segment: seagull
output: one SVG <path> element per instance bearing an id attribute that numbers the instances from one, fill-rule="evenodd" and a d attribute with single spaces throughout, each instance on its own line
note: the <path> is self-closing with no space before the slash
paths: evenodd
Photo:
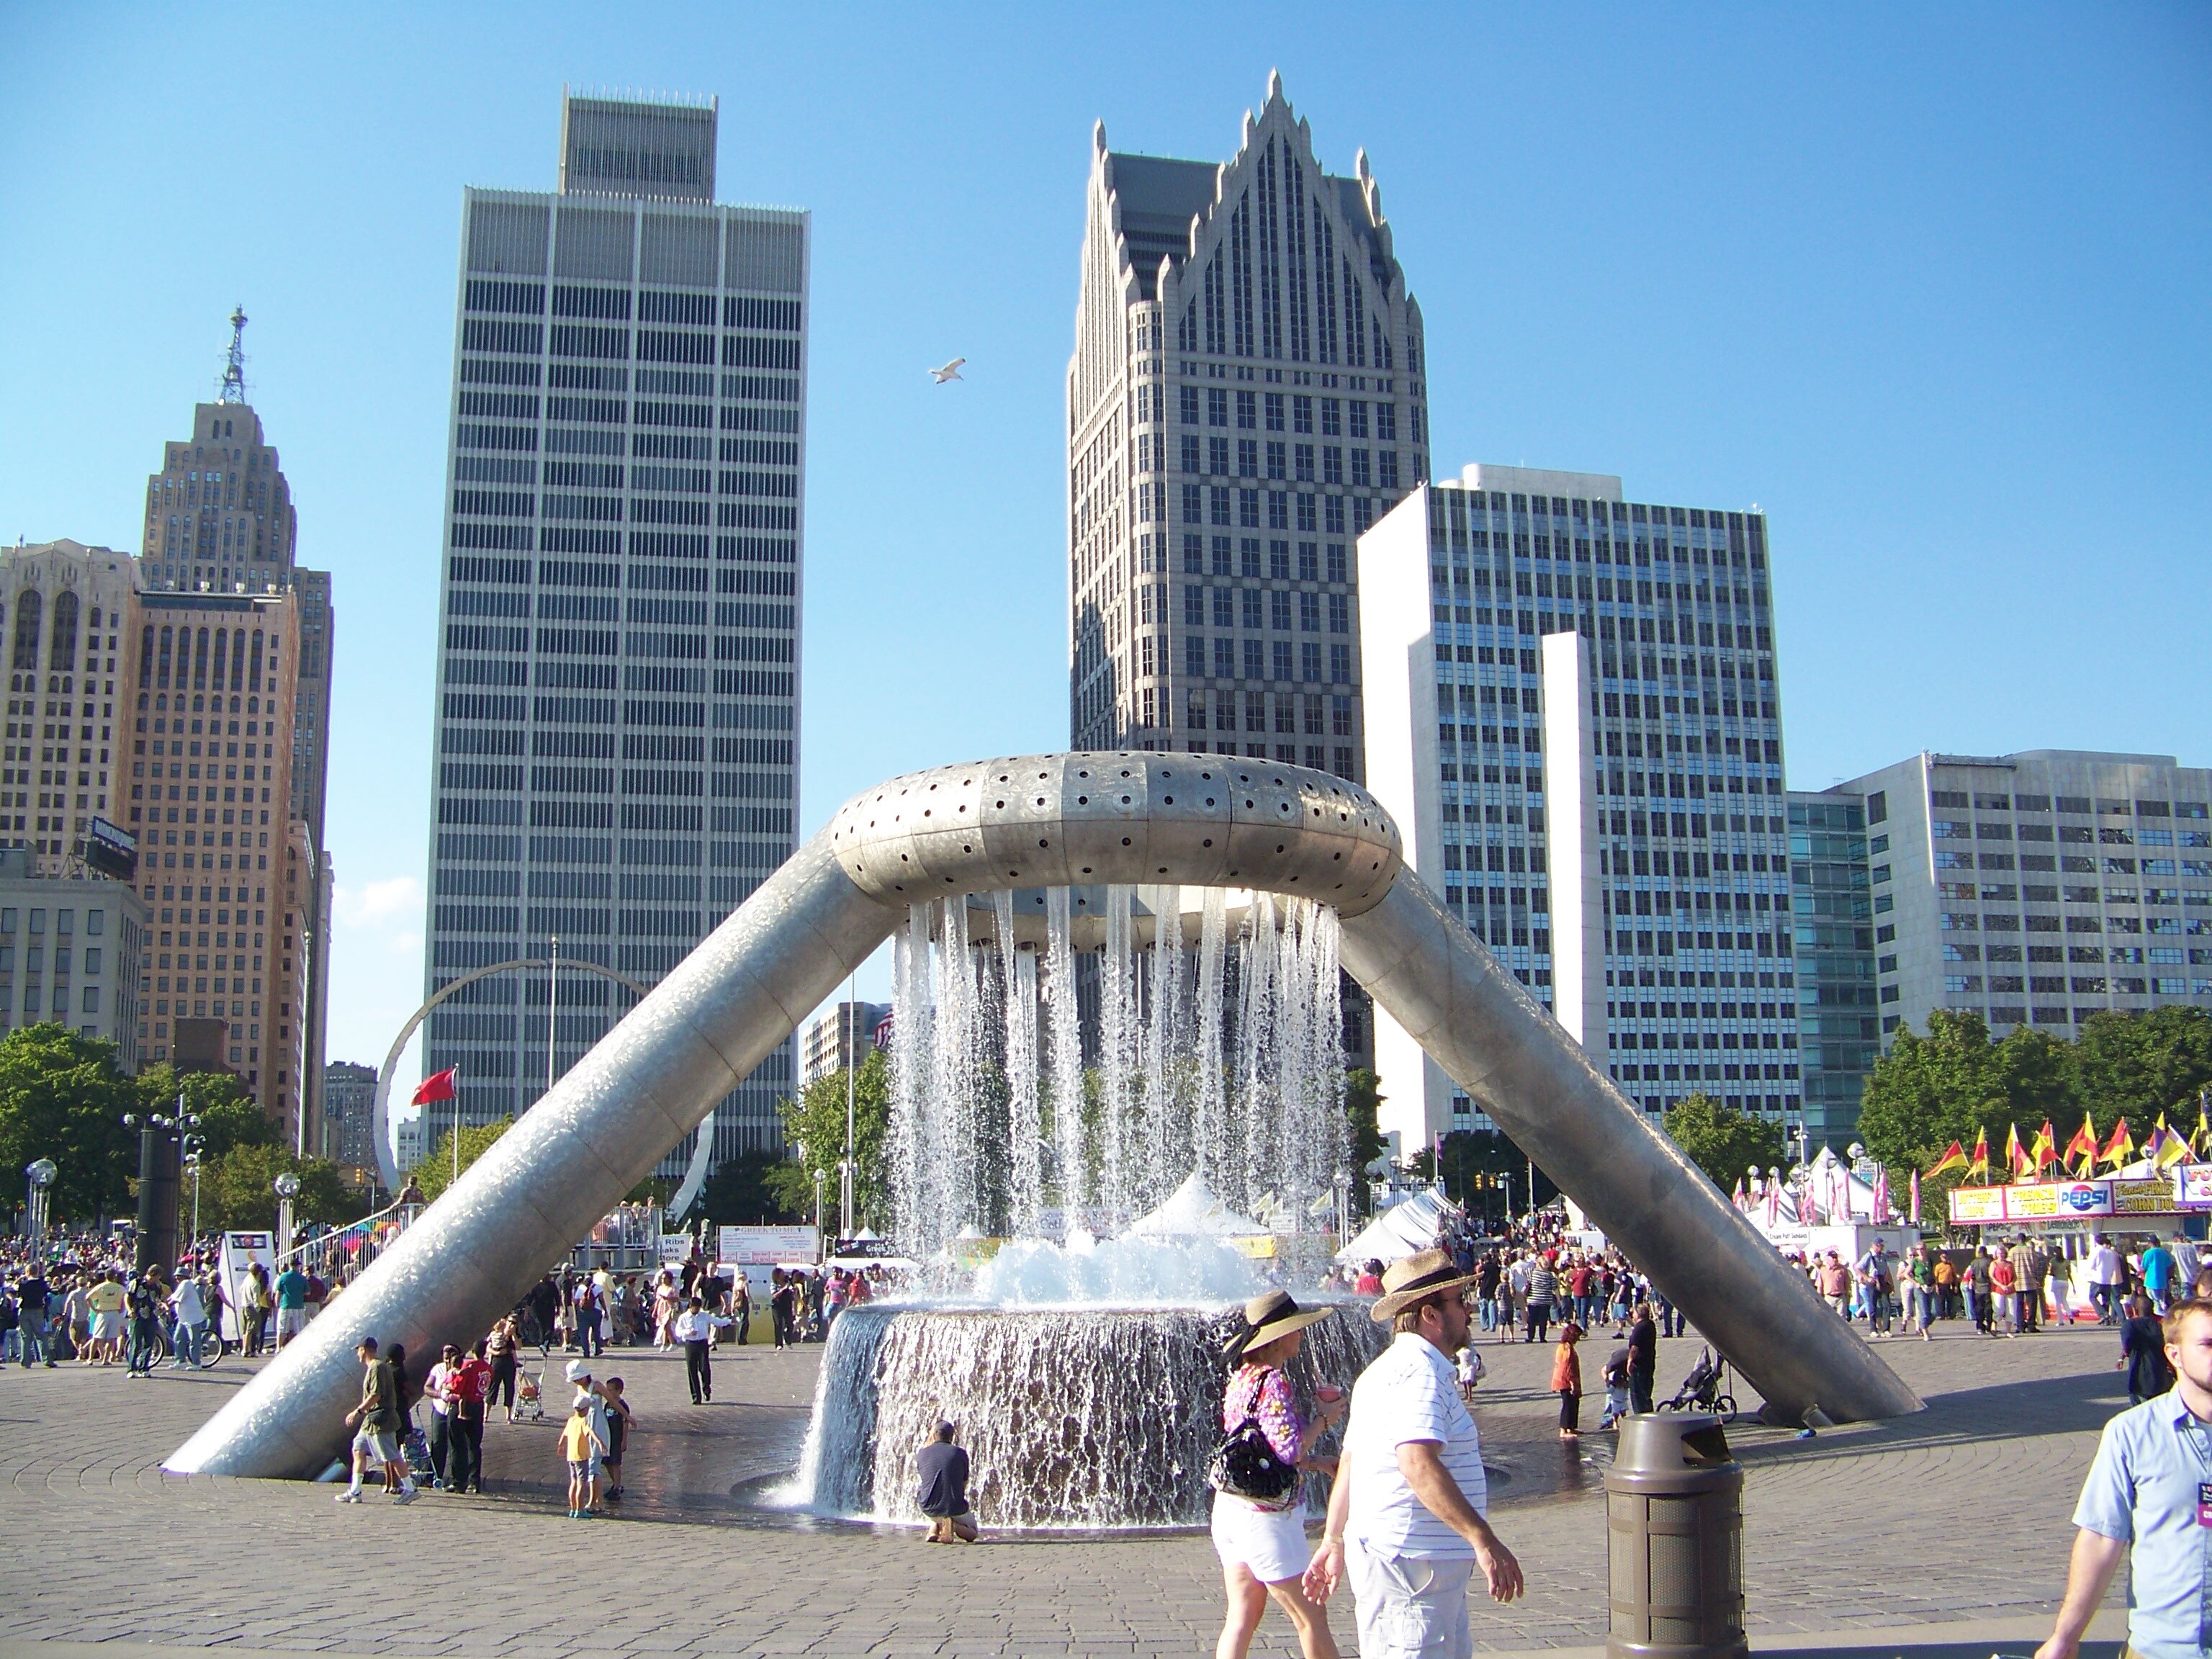
<path id="1" fill-rule="evenodd" d="M 936 384 L 942 384 L 963 379 L 958 371 L 966 361 L 964 357 L 956 357 L 941 367 L 929 370 Z"/>

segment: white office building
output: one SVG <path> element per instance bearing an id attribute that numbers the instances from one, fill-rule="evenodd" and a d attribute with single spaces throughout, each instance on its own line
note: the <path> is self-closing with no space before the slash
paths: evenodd
<path id="1" fill-rule="evenodd" d="M 1820 798 L 1863 803 L 1879 1024 L 1884 1048 L 1903 1028 L 1925 1033 L 1929 1013 L 1940 1009 L 1978 1012 L 1999 1037 L 2023 1025 L 2072 1038 L 2092 1015 L 2178 1005 L 2212 1009 L 2212 769 L 2181 766 L 2174 757 L 2045 749 L 1991 757 L 1925 752 L 1825 791 Z"/>
<path id="2" fill-rule="evenodd" d="M 1400 823 L 1412 866 L 1644 1109 L 1656 1115 L 1692 1091 L 1778 1116 L 1799 1109 L 1786 818 L 1765 522 L 1759 514 L 1626 502 L 1617 477 L 1481 465 L 1412 495 L 1358 543 L 1369 787 Z M 1386 1127 L 1416 1146 L 1452 1129 L 1492 1127 L 1485 1114 L 1379 1012 L 1376 1040 Z"/>
<path id="3" fill-rule="evenodd" d="M 556 1072 L 574 1064 L 634 999 L 583 961 L 649 984 L 666 973 L 790 854 L 794 838 L 809 215 L 715 203 L 716 106 L 710 102 L 636 102 L 565 97 L 558 191 L 471 190 L 465 195 L 441 604 L 426 994 L 477 967 L 561 954 Z M 479 1122 L 527 1109 L 546 1082 L 548 977 L 498 975 L 465 988 L 429 1018 L 426 1066 L 460 1068 L 459 1115 Z M 774 1103 L 793 1082 L 787 1042 L 715 1111 L 714 1158 L 781 1144 Z"/>

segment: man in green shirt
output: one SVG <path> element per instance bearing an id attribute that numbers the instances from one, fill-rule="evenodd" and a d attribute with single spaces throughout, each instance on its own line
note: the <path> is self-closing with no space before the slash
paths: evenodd
<path id="1" fill-rule="evenodd" d="M 361 1402 L 343 1420 L 354 1432 L 351 1446 L 351 1480 L 348 1490 L 336 1498 L 342 1504 L 363 1502 L 362 1485 L 371 1462 L 382 1463 L 386 1488 L 396 1504 L 412 1503 L 418 1492 L 398 1447 L 398 1435 L 404 1420 L 397 1380 L 390 1363 L 380 1358 L 376 1339 L 364 1337 L 357 1346 L 356 1353 L 365 1367 Z"/>

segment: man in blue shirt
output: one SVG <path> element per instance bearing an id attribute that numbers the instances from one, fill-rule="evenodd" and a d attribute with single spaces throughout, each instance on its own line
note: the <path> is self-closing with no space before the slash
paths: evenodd
<path id="1" fill-rule="evenodd" d="M 2075 1659 L 2084 1632 L 2108 1589 L 2124 1552 L 2130 1553 L 2128 1648 L 2139 1659 L 2196 1659 L 2212 1646 L 2212 1301 L 2185 1299 L 2177 1303 L 2165 1319 L 2166 1352 L 2178 1376 L 2174 1388 L 2109 1420 L 2073 1517 L 2078 1529 L 2070 1559 L 2066 1593 L 2051 1638 L 2038 1650 L 2037 1659 Z"/>
<path id="2" fill-rule="evenodd" d="M 2161 1244 L 2154 1241 L 2142 1252 L 2139 1262 L 2144 1289 L 2150 1294 L 2159 1312 L 2163 1315 L 2168 1308 L 2173 1292 L 2176 1262 L 2173 1255 Z"/>

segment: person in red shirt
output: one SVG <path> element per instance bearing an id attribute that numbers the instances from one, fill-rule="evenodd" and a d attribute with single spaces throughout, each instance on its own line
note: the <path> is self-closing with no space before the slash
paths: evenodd
<path id="1" fill-rule="evenodd" d="M 1359 1295 L 1374 1297 L 1381 1295 L 1382 1291 L 1382 1263 L 1378 1260 L 1370 1260 L 1364 1264 L 1354 1285 L 1355 1292 Z"/>
<path id="2" fill-rule="evenodd" d="M 486 1342 L 479 1340 L 473 1351 L 447 1368 L 444 1389 L 450 1407 L 449 1432 L 451 1438 L 446 1490 L 452 1492 L 482 1492 L 483 1440 L 485 1413 L 490 1389 L 491 1368 L 486 1358 Z"/>

